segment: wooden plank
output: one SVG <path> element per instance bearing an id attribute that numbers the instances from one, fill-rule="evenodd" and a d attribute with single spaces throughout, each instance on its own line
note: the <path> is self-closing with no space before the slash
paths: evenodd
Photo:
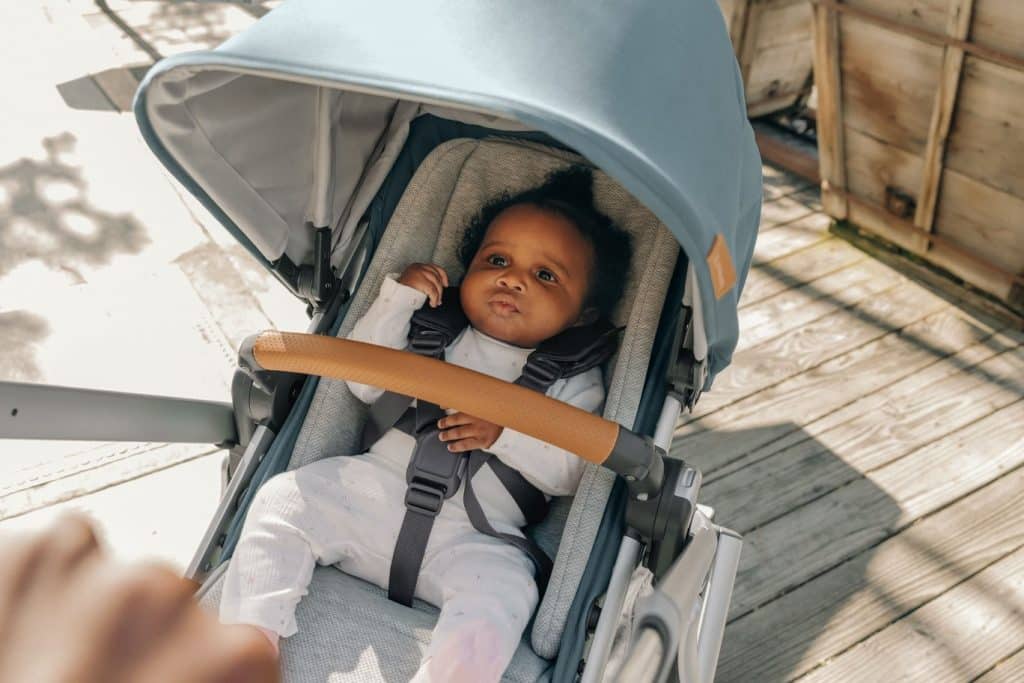
<path id="1" fill-rule="evenodd" d="M 895 415 L 900 413 L 902 404 L 915 401 L 924 388 L 940 384 L 952 377 L 970 373 L 1000 386 L 1013 381 L 979 368 L 981 364 L 997 356 L 1016 350 L 1024 343 L 1024 335 L 1010 329 L 1001 328 L 1002 321 L 981 324 L 967 339 L 973 339 L 991 329 L 994 334 L 901 378 L 880 390 L 861 397 L 817 418 L 806 421 L 797 428 L 782 434 L 777 434 L 775 439 L 750 448 L 743 454 L 734 454 L 735 459 L 705 476 L 705 482 L 712 482 L 779 452 L 820 436 L 858 419 L 865 414 L 875 414 L 879 409 Z M 961 321 L 961 334 L 968 334 L 969 321 Z"/>
<path id="2" fill-rule="evenodd" d="M 991 669 L 973 683 L 1019 683 L 1019 681 L 1024 680 L 1024 647 L 1008 658 L 998 663 Z"/>
<path id="3" fill-rule="evenodd" d="M 985 569 L 814 671 L 802 680 L 808 683 L 847 682 L 856 678 L 862 680 L 889 680 L 909 678 L 937 683 L 959 683 L 970 680 L 983 673 L 994 664 L 1015 653 L 1022 643 L 1021 623 L 1024 612 L 1024 548 L 1017 549 Z"/>
<path id="4" fill-rule="evenodd" d="M 778 46 L 758 49 L 753 59 L 745 86 L 745 92 L 748 105 L 754 105 L 767 101 L 774 101 L 779 109 L 792 105 L 801 97 L 807 95 L 812 82 L 812 69 L 813 55 L 809 29 L 805 41 Z"/>
<path id="5" fill-rule="evenodd" d="M 798 43 L 804 43 L 810 60 L 812 36 L 812 10 L 807 0 L 770 0 L 763 3 L 764 9 L 757 27 L 757 31 L 753 38 L 759 51 Z"/>
<path id="6" fill-rule="evenodd" d="M 717 0 L 723 15 L 730 39 L 734 47 L 734 52 L 738 52 L 739 47 L 741 43 L 745 23 L 746 15 L 750 0 Z"/>
<path id="7" fill-rule="evenodd" d="M 897 3 L 890 0 L 843 0 L 847 4 L 854 8 L 869 11 L 903 25 L 939 33 L 943 31 L 946 24 L 949 0 L 901 0 Z"/>
<path id="8" fill-rule="evenodd" d="M 822 185 L 846 191 L 846 184 L 844 128 L 844 119 L 841 100 L 840 39 L 837 14 L 831 8 L 815 5 L 813 9 L 814 15 L 814 75 L 816 87 L 817 131 Z M 847 215 L 845 198 L 841 195 L 829 194 L 826 201 L 827 214 L 843 220 Z"/>
<path id="9" fill-rule="evenodd" d="M 841 63 L 843 122 L 844 129 L 854 129 L 919 156 L 924 153 L 935 87 L 942 61 L 943 48 L 909 39 L 905 35 L 849 17 L 843 17 L 840 26 L 842 49 Z M 819 113 L 819 127 L 825 116 Z"/>
<path id="10" fill-rule="evenodd" d="M 993 337 L 993 330 L 969 318 L 956 309 L 948 309 L 903 329 L 899 334 L 891 334 L 714 413 L 681 422 L 671 449 L 673 456 L 685 459 L 701 469 L 710 480 L 714 472 L 760 447 L 784 437 L 860 398 L 867 397 L 962 350 L 959 362 L 970 363 L 988 353 L 986 345 L 1004 351 L 1008 342 L 1000 337 Z"/>
<path id="11" fill-rule="evenodd" d="M 849 128 L 846 132 L 848 142 L 847 159 L 848 189 L 852 194 L 881 206 L 887 206 L 889 192 L 897 192 L 910 197 L 916 197 L 921 184 L 922 172 L 922 161 L 920 157 L 904 150 L 897 146 L 889 145 L 865 133 Z M 915 245 L 914 236 L 906 236 L 898 243 L 911 250 Z"/>
<path id="12" fill-rule="evenodd" d="M 740 335 L 736 351 L 752 347 L 793 330 L 836 311 L 855 305 L 868 298 L 877 295 L 901 282 L 903 278 L 893 270 L 875 261 L 866 260 L 820 278 L 800 287 L 786 290 L 739 311 L 739 323 Z"/>
<path id="13" fill-rule="evenodd" d="M 934 383 L 924 384 L 918 376 L 903 384 L 916 386 L 917 391 L 907 392 L 906 385 L 856 404 L 863 411 L 796 444 L 776 451 L 705 485 L 703 495 L 713 503 L 720 518 L 729 520 L 729 527 L 743 533 L 769 522 L 804 504 L 904 456 L 1024 397 L 1024 352 L 1019 347 L 989 359 L 978 365 Z M 839 411 L 851 416 L 851 410 Z"/>
<path id="14" fill-rule="evenodd" d="M 974 179 L 993 188 L 1024 199 L 1024 130 L 1024 71 L 1011 69 L 969 56 L 965 61 L 954 125 L 950 134 L 946 158 L 947 168 Z"/>
<path id="15" fill-rule="evenodd" d="M 756 266 L 767 263 L 831 238 L 828 230 L 833 220 L 825 214 L 814 213 L 805 217 L 759 234 L 755 246 L 752 263 Z"/>
<path id="16" fill-rule="evenodd" d="M 764 10 L 764 2 L 754 2 L 748 4 L 745 10 L 745 16 L 743 20 L 743 29 L 741 41 L 736 46 L 736 53 L 742 79 L 745 86 L 748 81 L 751 69 L 757 50 L 756 40 L 755 40 L 759 19 Z M 751 102 L 749 95 L 746 102 Z"/>
<path id="17" fill-rule="evenodd" d="M 765 204 L 777 198 L 787 196 L 806 189 L 810 186 L 810 182 L 782 168 L 767 164 L 763 164 L 762 169 L 762 178 Z"/>
<path id="18" fill-rule="evenodd" d="M 1024 541 L 1024 527 L 1019 522 L 1019 493 L 1024 487 L 1024 470 L 1018 469 L 910 526 L 877 546 L 854 557 L 756 611 L 728 624 L 715 680 L 729 682 L 792 680 L 859 642 L 910 611 L 935 598 L 992 563 Z M 853 680 L 871 680 L 855 676 Z"/>
<path id="19" fill-rule="evenodd" d="M 955 248 L 947 244 L 934 243 L 928 254 L 929 261 L 971 284 L 1005 301 L 1009 301 L 1012 293 L 1013 280 L 1004 272 L 995 270 L 986 262 L 965 258 L 964 248 Z M 848 201 L 848 217 L 851 222 L 902 246 L 908 247 L 912 234 L 879 209 Z M 954 175 L 947 172 L 947 182 Z"/>
<path id="20" fill-rule="evenodd" d="M 907 326 L 949 306 L 945 301 L 919 287 L 907 284 L 888 290 L 849 309 L 841 310 L 814 321 L 793 332 L 734 354 L 732 364 L 716 378 L 713 391 L 706 392 L 699 405 L 700 414 L 707 414 L 796 375 L 885 335 L 889 332 Z"/>
<path id="21" fill-rule="evenodd" d="M 949 300 L 955 305 L 988 316 L 999 318 L 1016 329 L 1024 330 L 1024 315 L 1015 312 L 1007 305 L 988 294 L 963 285 L 950 277 L 945 272 L 910 257 L 889 242 L 849 224 L 833 224 L 830 231 L 870 255 L 876 262 L 883 263 L 896 269 L 903 275 L 916 282 L 924 285 Z"/>
<path id="22" fill-rule="evenodd" d="M 971 38 L 973 42 L 1003 51 L 1024 59 L 1024 41 L 1020 40 L 1024 32 L 1024 3 L 1001 0 L 976 0 L 975 16 L 971 33 Z"/>
<path id="23" fill-rule="evenodd" d="M 933 228 L 945 153 L 964 63 L 964 49 L 947 45 L 944 51 L 928 135 L 923 164 L 923 171 L 914 222 L 917 227 L 930 233 Z M 966 40 L 969 31 L 975 0 L 951 0 L 948 11 L 947 34 L 959 40 Z M 931 244 L 927 238 L 919 237 L 916 251 L 926 251 Z"/>
<path id="24" fill-rule="evenodd" d="M 730 611 L 732 619 L 758 608 L 798 586 L 907 528 L 913 522 L 988 484 L 1024 462 L 1024 399 L 865 476 L 746 535 Z"/>
<path id="25" fill-rule="evenodd" d="M 819 161 L 817 155 L 802 150 L 795 145 L 787 144 L 774 136 L 768 135 L 755 128 L 755 138 L 763 160 L 786 169 L 803 179 L 818 185 L 821 181 L 819 169 Z M 749 115 L 754 116 L 752 110 Z M 788 105 L 782 105 L 781 109 Z"/>
<path id="26" fill-rule="evenodd" d="M 768 200 L 763 204 L 759 230 L 762 234 L 776 227 L 808 216 L 815 213 L 814 209 L 792 195 L 787 195 Z"/>
<path id="27" fill-rule="evenodd" d="M 863 259 L 863 254 L 842 240 L 835 239 L 826 241 L 753 269 L 749 273 L 741 296 L 740 307 L 748 306 L 784 290 L 839 270 Z"/>

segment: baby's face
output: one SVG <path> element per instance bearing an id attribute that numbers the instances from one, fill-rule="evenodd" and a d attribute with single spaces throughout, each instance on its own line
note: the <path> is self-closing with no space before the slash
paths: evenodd
<path id="1" fill-rule="evenodd" d="M 460 286 L 460 300 L 469 320 L 474 327 L 491 337 L 529 349 L 580 321 L 592 274 L 595 257 L 593 248 L 572 222 L 556 213 L 527 204 L 519 204 L 506 209 L 492 222 Z"/>

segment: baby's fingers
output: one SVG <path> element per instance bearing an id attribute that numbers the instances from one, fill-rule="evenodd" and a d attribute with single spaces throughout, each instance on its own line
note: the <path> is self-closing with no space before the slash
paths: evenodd
<path id="1" fill-rule="evenodd" d="M 452 427 L 471 424 L 476 419 L 462 412 L 457 412 L 440 419 L 438 422 L 438 427 L 442 429 L 447 429 Z"/>

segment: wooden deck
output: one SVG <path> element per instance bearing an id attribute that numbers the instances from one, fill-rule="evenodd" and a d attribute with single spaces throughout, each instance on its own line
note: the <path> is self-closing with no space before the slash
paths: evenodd
<path id="1" fill-rule="evenodd" d="M 830 234 L 814 188 L 786 173 L 765 167 L 766 193 L 761 232 L 740 309 L 741 338 L 733 362 L 678 430 L 672 451 L 704 471 L 702 501 L 716 508 L 716 521 L 743 534 L 745 541 L 716 681 L 1024 681 L 1024 384 L 1024 334 L 1002 322 L 963 309 Z"/>

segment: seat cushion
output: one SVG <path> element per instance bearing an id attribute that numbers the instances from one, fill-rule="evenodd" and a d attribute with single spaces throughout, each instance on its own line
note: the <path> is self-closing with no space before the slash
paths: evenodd
<path id="1" fill-rule="evenodd" d="M 405 683 L 412 677 L 427 646 L 437 617 L 438 609 L 416 600 L 412 610 L 388 600 L 385 591 L 364 581 L 347 575 L 332 567 L 317 567 L 314 573 L 309 592 L 315 599 L 301 599 L 296 614 L 298 633 L 281 641 L 283 681 L 294 683 Z M 531 683 L 549 680 L 552 663 L 537 656 L 524 637 L 503 677 L 508 683 Z M 223 585 L 223 570 L 228 565 L 223 565 L 204 588 L 200 603 L 213 610 L 217 610 Z"/>

